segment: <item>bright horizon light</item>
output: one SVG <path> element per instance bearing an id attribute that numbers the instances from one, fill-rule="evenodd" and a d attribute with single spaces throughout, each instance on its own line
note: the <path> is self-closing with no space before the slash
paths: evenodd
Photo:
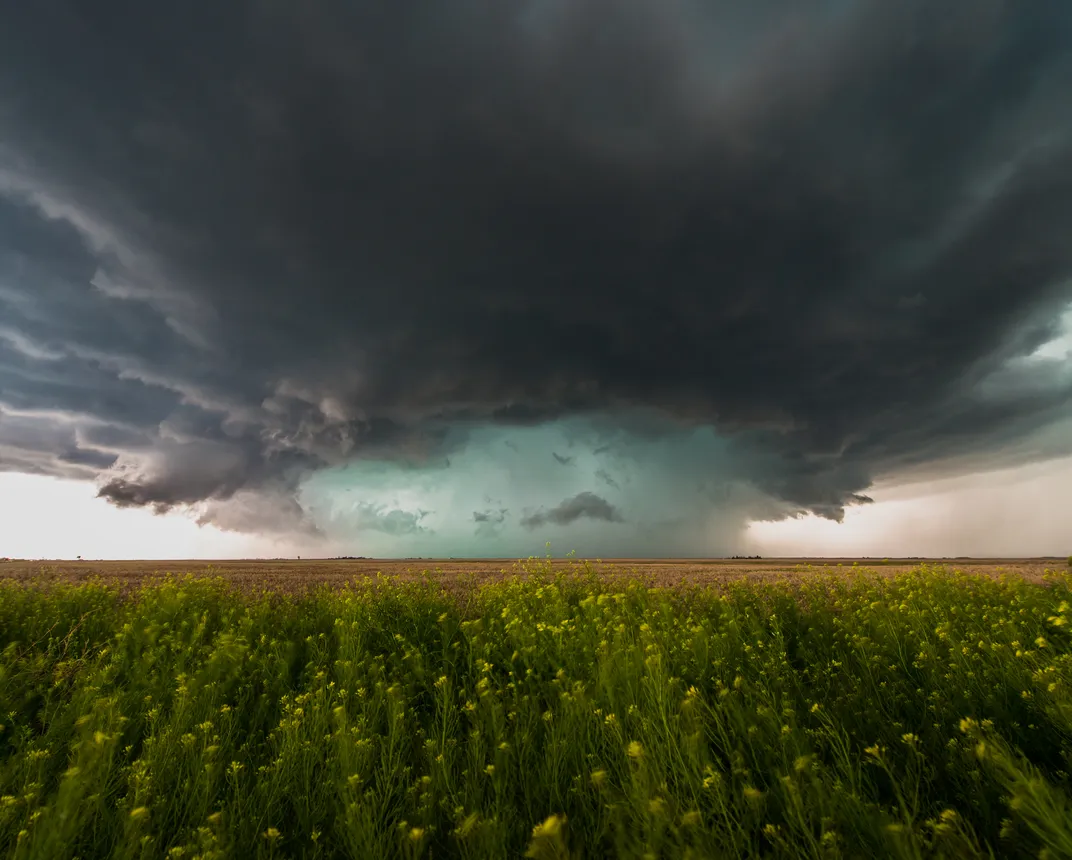
<path id="1" fill-rule="evenodd" d="M 1047 463 L 937 481 L 875 488 L 876 504 L 849 509 L 842 524 L 811 516 L 774 522 L 751 522 L 743 532 L 735 554 L 793 558 L 804 557 L 1065 557 L 1072 549 L 1067 489 L 1072 483 L 1072 457 Z M 223 531 L 213 526 L 200 526 L 182 511 L 157 516 L 144 509 L 119 509 L 98 498 L 92 483 L 4 472 L 0 478 L 0 557 L 31 559 L 90 559 L 175 560 L 291 557 L 322 558 L 354 554 L 385 558 L 423 555 L 400 537 L 392 554 L 362 552 L 360 546 L 344 548 L 333 542 L 321 544 L 293 542 Z M 554 546 L 555 557 L 567 554 L 569 546 Z"/>

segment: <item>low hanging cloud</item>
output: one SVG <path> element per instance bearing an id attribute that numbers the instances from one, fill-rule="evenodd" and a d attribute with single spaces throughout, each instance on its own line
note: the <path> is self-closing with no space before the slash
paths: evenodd
<path id="1" fill-rule="evenodd" d="M 754 488 L 731 494 L 741 518 L 815 514 L 839 521 L 879 477 L 1027 460 L 1069 452 L 1072 384 L 1064 354 L 1025 360 L 1058 335 L 1072 295 L 1072 58 L 1072 3 L 950 0 L 937 15 L 932 2 L 777 0 L 745 5 L 727 0 L 521 0 L 507 4 L 254 1 L 227 11 L 204 0 L 175 5 L 96 2 L 93 14 L 69 0 L 13 6 L 0 29 L 0 423 L 0 469 L 97 481 L 101 497 L 118 506 L 190 510 L 204 520 L 239 529 L 315 531 L 300 490 L 312 477 L 353 462 L 386 461 L 414 471 L 456 462 L 480 428 L 533 428 L 571 421 L 570 459 L 611 488 L 624 487 L 663 441 L 711 427 L 719 438 L 688 460 L 665 458 L 672 481 Z M 425 527 L 413 512 L 358 511 L 353 526 L 410 535 Z"/>
<path id="2" fill-rule="evenodd" d="M 324 533 L 295 499 L 280 495 L 242 491 L 229 498 L 226 502 L 211 501 L 198 505 L 196 521 L 201 525 L 210 525 L 229 531 L 248 533 L 265 532 L 272 535 L 285 535 L 304 538 L 317 542 L 322 541 Z M 371 519 L 375 522 L 382 522 L 374 512 Z"/>
<path id="3" fill-rule="evenodd" d="M 582 519 L 588 519 L 614 523 L 624 523 L 624 518 L 617 508 L 601 497 L 587 491 L 565 500 L 549 510 L 540 510 L 521 518 L 520 525 L 531 530 L 549 525 L 566 526 Z"/>
<path id="4" fill-rule="evenodd" d="M 367 503 L 357 503 L 347 521 L 355 532 L 373 531 L 395 536 L 411 535 L 431 531 L 422 525 L 422 520 L 431 512 L 420 510 L 414 512 L 398 509 L 389 509 L 384 506 Z"/>
<path id="5" fill-rule="evenodd" d="M 476 526 L 474 533 L 479 537 L 492 537 L 498 535 L 508 516 L 509 510 L 504 508 L 473 511 L 472 519 Z"/>

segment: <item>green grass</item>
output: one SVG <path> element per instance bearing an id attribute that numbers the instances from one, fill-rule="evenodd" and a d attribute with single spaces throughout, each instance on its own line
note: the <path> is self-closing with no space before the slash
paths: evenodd
<path id="1" fill-rule="evenodd" d="M 102 585 L 0 588 L 0 852 L 13 858 L 313 857 L 1072 857 L 1072 696 L 1071 575 L 1053 573 L 1045 586 L 923 569 L 886 580 L 857 570 L 781 583 L 669 592 L 582 576 L 543 574 L 451 595 L 429 583 L 402 585 L 381 581 L 302 597 L 240 594 L 221 581 L 176 579 L 124 597 Z"/>

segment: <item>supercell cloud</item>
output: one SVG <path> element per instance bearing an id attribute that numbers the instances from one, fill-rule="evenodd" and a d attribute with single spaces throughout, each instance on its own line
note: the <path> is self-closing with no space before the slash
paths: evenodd
<path id="1" fill-rule="evenodd" d="M 1067 359 L 1046 353 L 1072 297 L 1072 3 L 952 0 L 940 9 L 924 1 L 533 0 L 378 3 L 360 1 L 145 4 L 40 0 L 6 9 L 0 36 L 0 469 L 92 480 L 114 505 L 184 510 L 236 531 L 375 533 L 422 540 L 454 518 L 475 548 L 509 534 L 598 527 L 633 550 L 715 546 L 732 524 L 809 512 L 839 520 L 877 478 L 1068 453 L 1071 382 Z"/>

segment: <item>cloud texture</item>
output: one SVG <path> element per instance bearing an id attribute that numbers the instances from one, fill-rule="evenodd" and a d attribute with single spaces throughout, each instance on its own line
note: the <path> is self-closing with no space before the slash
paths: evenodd
<path id="1" fill-rule="evenodd" d="M 1065 359 L 1025 359 L 1054 336 L 1072 295 L 1072 6 L 1065 0 L 949 0 L 940 14 L 925 1 L 534 0 L 389 3 L 273 0 L 144 4 L 42 0 L 9 9 L 0 36 L 0 469 L 96 480 L 102 496 L 119 506 L 188 507 L 229 528 L 318 530 L 300 503 L 301 484 L 325 468 L 367 459 L 437 469 L 466 448 L 475 429 L 581 422 L 587 451 L 619 452 L 618 472 L 593 462 L 587 489 L 528 517 L 542 525 L 621 516 L 596 490 L 630 493 L 622 463 L 641 443 L 712 427 L 719 438 L 672 474 L 702 484 L 710 505 L 740 504 L 749 516 L 778 517 L 806 511 L 839 520 L 878 476 L 960 462 L 1033 459 L 1062 452 L 1070 443 L 1023 444 L 1068 417 L 1072 382 Z M 356 527 L 399 535 L 421 532 L 423 512 L 359 506 Z M 511 500 L 471 515 L 478 532 L 494 533 L 516 506 Z M 542 451 L 546 468 L 572 472 L 577 452 Z"/>
<path id="2" fill-rule="evenodd" d="M 614 506 L 601 497 L 586 491 L 564 500 L 549 510 L 540 510 L 525 516 L 520 521 L 522 526 L 530 530 L 549 524 L 566 526 L 585 518 L 613 523 L 625 522 L 622 515 Z"/>

